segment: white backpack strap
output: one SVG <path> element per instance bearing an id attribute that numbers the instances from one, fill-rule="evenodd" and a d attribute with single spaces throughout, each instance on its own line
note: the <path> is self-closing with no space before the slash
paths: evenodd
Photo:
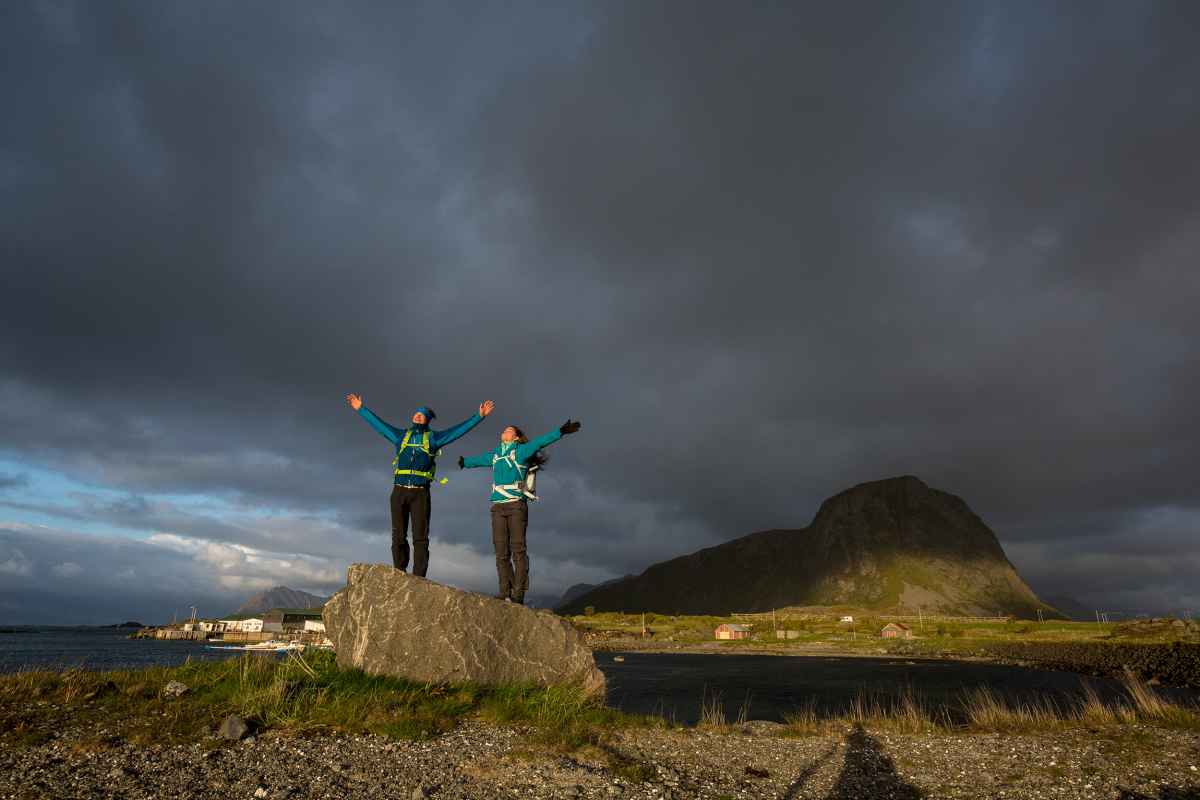
<path id="1" fill-rule="evenodd" d="M 506 500 L 519 500 L 523 498 L 518 482 L 512 484 L 499 485 L 493 484 L 492 488 L 494 492 L 498 494 Z"/>

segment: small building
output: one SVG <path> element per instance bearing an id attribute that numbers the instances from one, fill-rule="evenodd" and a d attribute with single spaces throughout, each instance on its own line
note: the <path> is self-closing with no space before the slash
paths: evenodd
<path id="1" fill-rule="evenodd" d="M 751 636 L 751 630 L 748 626 L 737 624 L 731 624 L 727 623 L 719 626 L 715 629 L 715 639 L 722 640 L 749 639 Z"/>
<path id="2" fill-rule="evenodd" d="M 326 629 L 323 620 L 317 619 L 319 620 L 306 619 L 304 622 L 304 626 L 303 630 L 307 632 L 319 632 L 324 633 Z"/>
<path id="3" fill-rule="evenodd" d="M 840 618 L 840 623 L 854 623 L 854 617 L 849 615 L 845 615 Z"/>
<path id="4" fill-rule="evenodd" d="M 263 631 L 263 621 L 262 617 L 235 615 L 220 621 L 223 626 L 225 631 L 259 633 Z"/>
<path id="5" fill-rule="evenodd" d="M 881 638 L 885 638 L 890 639 L 895 638 L 912 639 L 912 632 L 910 628 L 902 623 L 894 622 L 890 622 L 883 627 L 880 633 Z"/>
<path id="6" fill-rule="evenodd" d="M 309 623 L 322 623 L 322 609 L 295 609 L 277 608 L 263 613 L 263 631 L 295 633 L 310 630 Z"/>

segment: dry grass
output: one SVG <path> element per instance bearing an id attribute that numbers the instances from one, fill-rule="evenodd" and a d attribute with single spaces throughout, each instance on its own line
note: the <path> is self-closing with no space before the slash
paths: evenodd
<path id="1" fill-rule="evenodd" d="M 872 727 L 898 733 L 924 733 L 945 730 L 951 723 L 945 710 L 933 710 L 923 704 L 910 688 L 893 697 L 876 694 L 870 696 L 858 695 L 846 720 L 851 724 Z"/>
<path id="2" fill-rule="evenodd" d="M 1073 718 L 1070 710 L 1064 707 L 1051 698 L 1015 703 L 1011 703 L 985 687 L 970 691 L 963 699 L 962 707 L 966 720 L 966 727 L 974 731 L 987 732 L 1017 732 L 1052 729 Z"/>
<path id="3" fill-rule="evenodd" d="M 868 729 L 902 733 L 1033 733 L 1077 728 L 1098 729 L 1144 724 L 1188 730 L 1200 730 L 1200 709 L 1177 704 L 1165 698 L 1127 669 L 1123 682 L 1125 697 L 1103 701 L 1090 684 L 1082 682 L 1082 696 L 1074 700 L 1058 700 L 1049 697 L 1032 701 L 1015 702 L 987 688 L 976 689 L 963 694 L 956 705 L 933 708 L 909 690 L 893 696 L 860 694 L 845 713 L 822 716 L 811 703 L 787 716 L 783 734 L 793 736 L 814 736 L 839 731 L 858 725 Z"/>
<path id="4" fill-rule="evenodd" d="M 791 736 L 809 736 L 843 731 L 850 727 L 859 726 L 867 729 L 897 733 L 937 733 L 951 731 L 954 727 L 947 710 L 928 707 L 912 690 L 906 690 L 894 695 L 880 693 L 860 694 L 852 702 L 847 712 L 836 715 L 823 715 L 817 711 L 815 704 L 811 703 L 786 716 L 784 734 Z"/>
<path id="5" fill-rule="evenodd" d="M 725 728 L 731 726 L 743 726 L 750 720 L 750 709 L 752 702 L 752 695 L 747 692 L 732 722 L 726 712 L 721 692 L 714 692 L 710 695 L 706 688 L 702 694 L 699 726 L 711 728 Z"/>
<path id="6" fill-rule="evenodd" d="M 728 725 L 728 722 L 721 693 L 715 691 L 710 695 L 705 688 L 701 700 L 701 709 L 699 726 L 720 728 Z"/>
<path id="7" fill-rule="evenodd" d="M 1152 687 L 1140 680 L 1136 674 L 1126 668 L 1123 680 L 1124 686 L 1132 701 L 1131 713 L 1135 714 L 1138 719 L 1166 726 L 1200 731 L 1200 708 L 1186 708 L 1162 698 Z"/>

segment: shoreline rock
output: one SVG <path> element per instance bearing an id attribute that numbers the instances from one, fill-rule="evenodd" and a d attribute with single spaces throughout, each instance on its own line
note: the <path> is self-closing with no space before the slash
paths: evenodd
<path id="1" fill-rule="evenodd" d="M 347 585 L 326 602 L 323 615 L 327 636 L 333 641 L 339 665 L 423 682 L 532 683 L 547 685 L 578 684 L 592 696 L 603 696 L 606 681 L 582 635 L 564 619 L 548 611 L 537 610 L 446 586 L 379 564 L 354 564 L 348 569 Z"/>

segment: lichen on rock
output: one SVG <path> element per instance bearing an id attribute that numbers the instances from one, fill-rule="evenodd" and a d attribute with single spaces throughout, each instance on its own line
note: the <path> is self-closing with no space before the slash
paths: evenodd
<path id="1" fill-rule="evenodd" d="M 450 587 L 379 564 L 355 564 L 349 567 L 347 585 L 325 604 L 323 615 L 327 634 L 333 642 L 339 665 L 377 674 L 390 675 L 426 682 L 473 682 L 491 684 L 531 682 L 541 685 L 577 684 L 593 695 L 603 693 L 606 683 L 581 635 L 565 620 L 548 611 L 537 610 Z"/>

